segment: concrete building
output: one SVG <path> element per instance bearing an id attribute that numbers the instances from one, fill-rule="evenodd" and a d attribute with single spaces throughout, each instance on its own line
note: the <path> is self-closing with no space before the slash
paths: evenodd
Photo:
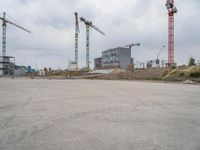
<path id="1" fill-rule="evenodd" d="M 102 52 L 102 68 L 105 69 L 109 69 L 118 68 L 127 69 L 128 67 L 131 63 L 131 50 L 130 48 L 118 47 L 119 48 L 110 49 Z"/>
<path id="2" fill-rule="evenodd" d="M 97 69 L 101 69 L 102 67 L 102 57 L 98 57 L 100 58 L 96 58 L 94 61 L 94 68 Z"/>
<path id="3" fill-rule="evenodd" d="M 0 75 L 14 75 L 15 71 L 15 58 L 10 56 L 0 56 Z"/>

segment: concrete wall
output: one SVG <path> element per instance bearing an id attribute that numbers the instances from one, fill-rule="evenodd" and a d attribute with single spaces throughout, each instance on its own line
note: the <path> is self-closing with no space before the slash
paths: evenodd
<path id="1" fill-rule="evenodd" d="M 127 48 L 123 49 L 122 49 L 118 52 L 120 53 L 119 57 L 120 67 L 121 68 L 125 69 L 128 68 L 128 67 L 131 63 L 131 49 Z"/>

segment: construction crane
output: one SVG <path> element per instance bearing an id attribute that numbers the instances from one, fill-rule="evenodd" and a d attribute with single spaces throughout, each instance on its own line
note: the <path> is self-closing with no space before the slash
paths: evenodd
<path id="1" fill-rule="evenodd" d="M 132 44 L 134 43 L 130 44 L 128 44 L 124 47 L 127 47 L 131 49 L 133 46 L 140 46 L 142 44 L 138 43 Z M 134 66 L 134 58 L 131 58 L 131 61 Z"/>
<path id="2" fill-rule="evenodd" d="M 78 13 L 77 12 L 73 13 L 75 14 L 75 62 L 77 65 L 78 67 L 78 35 L 80 31 L 79 28 L 78 15 Z"/>
<path id="3" fill-rule="evenodd" d="M 105 33 L 103 32 L 98 28 L 90 21 L 86 20 L 86 19 L 82 17 L 81 16 L 80 21 L 85 23 L 86 27 L 86 68 L 89 69 L 90 68 L 89 53 L 89 42 L 90 44 L 89 37 L 89 33 L 90 27 L 94 29 L 103 35 L 105 35 Z"/>
<path id="4" fill-rule="evenodd" d="M 178 11 L 176 7 L 174 5 L 174 0 L 167 0 L 166 5 L 166 6 L 168 10 L 168 62 L 169 66 L 175 65 L 174 64 L 174 13 L 177 13 Z"/>
<path id="5" fill-rule="evenodd" d="M 140 43 L 135 43 L 137 44 L 129 44 L 124 47 L 129 47 L 130 49 L 134 46 L 140 46 Z"/>
<path id="6" fill-rule="evenodd" d="M 159 65 L 160 63 L 159 57 L 161 53 L 161 52 L 165 47 L 165 45 L 163 45 L 160 49 L 157 55 L 156 60 L 156 64 Z"/>
<path id="7" fill-rule="evenodd" d="M 15 26 L 16 27 L 21 29 L 29 33 L 30 33 L 32 32 L 28 30 L 21 26 L 17 25 L 17 24 L 10 21 L 6 18 L 6 14 L 4 11 L 3 16 L 4 17 L 0 17 L 0 18 L 2 21 L 3 32 L 2 43 L 2 56 L 6 56 L 6 31 L 7 23 Z"/>

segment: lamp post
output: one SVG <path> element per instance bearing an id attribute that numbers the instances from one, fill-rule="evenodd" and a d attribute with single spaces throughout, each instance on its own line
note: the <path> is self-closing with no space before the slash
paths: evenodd
<path id="1" fill-rule="evenodd" d="M 162 51 L 166 46 L 164 44 L 159 51 L 159 53 L 157 55 L 156 61 L 156 65 L 159 66 L 160 62 L 159 57 Z"/>

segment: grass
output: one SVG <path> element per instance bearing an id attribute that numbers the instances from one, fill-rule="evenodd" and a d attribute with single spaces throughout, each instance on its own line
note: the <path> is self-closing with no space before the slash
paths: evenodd
<path id="1" fill-rule="evenodd" d="M 200 79 L 200 66 L 190 66 L 192 67 L 186 66 L 184 66 L 179 67 L 175 69 L 173 69 L 169 72 L 164 74 L 162 79 L 164 80 L 171 81 L 180 81 L 189 80 L 187 79 L 194 81 L 192 80 L 199 81 Z"/>
<path id="2" fill-rule="evenodd" d="M 196 72 L 191 72 L 189 76 L 192 78 L 200 78 L 200 71 L 194 71 Z"/>

